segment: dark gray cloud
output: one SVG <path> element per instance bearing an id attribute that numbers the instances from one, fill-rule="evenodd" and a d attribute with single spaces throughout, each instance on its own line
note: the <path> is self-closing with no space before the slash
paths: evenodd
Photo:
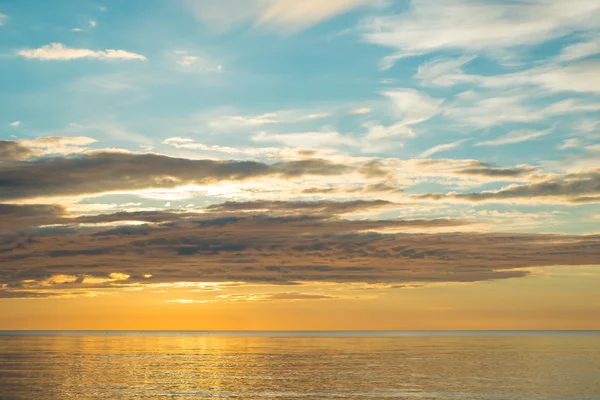
<path id="1" fill-rule="evenodd" d="M 384 182 L 380 182 L 382 183 L 367 184 L 360 187 L 354 188 L 335 187 L 323 188 L 311 188 L 303 189 L 301 193 L 304 194 L 323 194 L 342 193 L 357 194 L 361 193 L 365 194 L 374 193 L 400 193 L 404 192 L 404 189 Z"/>
<path id="2" fill-rule="evenodd" d="M 364 211 L 385 207 L 395 207 L 394 203 L 382 200 L 326 201 L 268 201 L 237 202 L 227 202 L 213 205 L 193 211 L 159 210 L 152 211 L 118 212 L 111 214 L 90 215 L 75 217 L 67 215 L 63 207 L 56 205 L 30 205 L 0 204 L 0 231 L 6 231 L 37 227 L 43 225 L 61 225 L 77 227 L 83 224 L 91 224 L 112 223 L 130 221 L 140 221 L 150 223 L 166 223 L 180 221 L 185 221 L 208 225 L 220 225 L 241 220 L 236 216 L 232 217 L 231 213 L 241 213 L 241 216 L 247 218 L 251 215 L 258 219 L 264 218 L 266 212 L 272 218 L 277 216 L 314 214 L 318 214 L 320 219 L 348 213 Z M 116 234 L 128 234 L 136 232 L 146 232 L 152 229 L 148 224 L 140 226 L 123 226 L 112 228 L 106 231 Z M 308 221 L 313 221 L 317 218 L 303 217 Z"/>
<path id="3" fill-rule="evenodd" d="M 0 140 L 0 162 L 11 161 L 25 160 L 34 156 L 39 155 L 39 151 L 34 150 L 27 147 L 23 145 L 16 141 L 8 141 Z"/>
<path id="4" fill-rule="evenodd" d="M 285 285 L 297 282 L 361 282 L 400 285 L 416 282 L 468 282 L 526 276 L 527 272 L 517 268 L 532 266 L 597 264 L 600 257 L 600 236 L 577 236 L 514 234 L 439 233 L 435 234 L 409 233 L 422 229 L 459 227 L 464 222 L 453 220 L 347 220 L 318 214 L 308 215 L 275 215 L 236 213 L 230 212 L 229 216 L 195 217 L 139 226 L 127 226 L 23 232 L 0 237 L 0 297 L 35 296 L 55 290 L 64 292 L 83 291 L 101 288 L 118 288 L 124 285 L 178 282 L 208 282 L 229 281 L 280 284 Z M 128 279 L 114 279 L 113 273 L 130 275 Z M 391 228 L 397 233 L 384 233 Z"/>
<path id="5" fill-rule="evenodd" d="M 9 229 L 16 229 L 55 223 L 61 219 L 64 214 L 64 208 L 57 205 L 26 205 L 4 204 L 0 204 L 0 232 Z"/>
<path id="6" fill-rule="evenodd" d="M 479 165 L 467 167 L 453 172 L 459 175 L 470 175 L 490 177 L 495 177 L 516 178 L 529 175 L 536 170 L 529 166 L 521 166 L 513 168 L 505 168 L 495 167 L 481 162 Z"/>
<path id="7" fill-rule="evenodd" d="M 11 200 L 35 197 L 84 194 L 120 190 L 136 190 L 150 188 L 171 188 L 187 184 L 207 184 L 223 181 L 238 181 L 258 177 L 270 176 L 285 178 L 293 178 L 305 175 L 339 175 L 351 170 L 348 166 L 337 164 L 321 159 L 312 159 L 282 162 L 271 164 L 249 161 L 227 161 L 182 159 L 153 154 L 140 154 L 109 152 L 95 152 L 77 156 L 44 158 L 25 162 L 0 163 L 0 199 Z"/>
<path id="8" fill-rule="evenodd" d="M 489 191 L 461 194 L 454 193 L 446 194 L 432 194 L 418 195 L 417 198 L 434 200 L 455 199 L 477 202 L 482 201 L 502 201 L 516 199 L 555 198 L 574 203 L 599 202 L 600 198 L 600 170 L 597 170 L 589 172 L 563 175 L 555 177 L 539 182 L 520 185 L 512 185 L 506 188 L 496 191 Z"/>
<path id="9" fill-rule="evenodd" d="M 266 210 L 277 213 L 317 213 L 331 215 L 350 213 L 388 206 L 393 206 L 392 202 L 381 200 L 372 200 L 336 201 L 328 201 L 323 200 L 319 201 L 262 201 L 240 202 L 228 202 L 212 205 L 205 208 L 206 211 L 221 212 L 232 212 L 249 211 Z"/>
<path id="10" fill-rule="evenodd" d="M 381 162 L 377 160 L 373 160 L 362 165 L 357 171 L 369 178 L 377 178 L 388 177 L 391 172 L 385 168 Z"/>

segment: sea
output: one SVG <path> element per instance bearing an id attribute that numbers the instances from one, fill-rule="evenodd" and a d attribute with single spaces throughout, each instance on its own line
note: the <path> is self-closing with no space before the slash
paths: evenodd
<path id="1" fill-rule="evenodd" d="M 261 331 L 0 331 L 0 399 L 60 400 L 65 399 L 409 399 L 490 399 L 499 400 L 600 399 L 600 331 Z"/>

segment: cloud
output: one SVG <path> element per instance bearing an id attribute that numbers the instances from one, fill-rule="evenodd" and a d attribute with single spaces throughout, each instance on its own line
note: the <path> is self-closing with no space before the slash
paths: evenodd
<path id="1" fill-rule="evenodd" d="M 228 212 L 265 211 L 279 213 L 283 212 L 300 213 L 316 213 L 330 215 L 344 214 L 376 208 L 387 207 L 393 206 L 393 203 L 381 200 L 357 200 L 341 202 L 337 201 L 262 201 L 240 202 L 226 202 L 209 206 L 204 210 L 215 212 Z"/>
<path id="2" fill-rule="evenodd" d="M 332 115 L 329 113 L 315 113 L 313 114 L 309 114 L 304 117 L 306 119 L 319 119 L 329 117 Z"/>
<path id="3" fill-rule="evenodd" d="M 395 194 L 401 193 L 405 190 L 400 187 L 382 182 L 383 183 L 378 183 L 362 185 L 359 187 L 317 187 L 304 189 L 300 192 L 303 194 L 315 195 L 332 194 L 339 193 L 356 195 L 363 194 L 388 193 Z"/>
<path id="4" fill-rule="evenodd" d="M 454 142 L 443 144 L 438 145 L 431 148 L 421 153 L 420 157 L 422 158 L 426 158 L 438 153 L 454 149 L 460 146 L 464 141 L 465 140 L 460 140 Z"/>
<path id="5" fill-rule="evenodd" d="M 559 55 L 555 59 L 555 61 L 562 62 L 569 62 L 586 58 L 600 53 L 600 36 L 596 36 L 589 40 L 570 44 L 564 47 Z"/>
<path id="6" fill-rule="evenodd" d="M 9 124 L 9 125 L 13 127 L 16 127 L 20 125 L 22 123 L 19 121 L 14 121 Z"/>
<path id="7" fill-rule="evenodd" d="M 333 131 L 325 132 L 277 133 L 260 132 L 252 136 L 252 140 L 256 142 L 277 143 L 281 143 L 289 147 L 299 148 L 309 146 L 314 148 L 325 147 L 333 148 L 341 146 L 358 146 L 359 142 L 356 138 Z"/>
<path id="8" fill-rule="evenodd" d="M 571 138 L 569 139 L 565 139 L 562 143 L 562 144 L 558 146 L 558 149 L 563 150 L 567 149 L 580 147 L 581 143 L 580 139 L 575 138 Z"/>
<path id="9" fill-rule="evenodd" d="M 90 20 L 88 24 L 90 28 L 95 28 L 97 25 L 97 21 L 91 20 Z"/>
<path id="10" fill-rule="evenodd" d="M 367 114 L 372 112 L 372 109 L 367 107 L 363 107 L 355 109 L 349 111 L 349 114 L 353 114 L 358 115 Z"/>
<path id="11" fill-rule="evenodd" d="M 4 22 L 8 17 L 4 14 L 0 13 L 0 25 L 1 27 L 4 23 Z"/>
<path id="12" fill-rule="evenodd" d="M 553 176 L 540 182 L 536 182 L 522 185 L 511 185 L 500 190 L 461 194 L 457 193 L 449 193 L 445 195 L 433 194 L 421 195 L 417 196 L 422 199 L 445 200 L 450 200 L 454 199 L 472 202 L 502 202 L 511 201 L 538 202 L 544 199 L 559 200 L 566 203 L 600 203 L 600 170 L 576 173 L 558 176 Z"/>
<path id="13" fill-rule="evenodd" d="M 531 175 L 536 171 L 533 167 L 526 165 L 518 166 L 514 168 L 504 168 L 494 167 L 484 163 L 481 163 L 464 168 L 458 169 L 453 173 L 460 175 L 474 175 L 492 177 L 506 177 L 513 178 Z"/>
<path id="14" fill-rule="evenodd" d="M 476 143 L 475 146 L 497 146 L 502 145 L 519 143 L 532 140 L 546 135 L 550 133 L 550 130 L 537 131 L 524 129 L 525 130 L 512 131 L 507 134 L 492 140 L 489 140 Z"/>
<path id="15" fill-rule="evenodd" d="M 479 0 L 449 0 L 442 2 L 431 0 L 412 0 L 407 11 L 398 14 L 376 17 L 364 24 L 364 34 L 367 41 L 397 50 L 392 57 L 399 58 L 430 53 L 443 50 L 466 52 L 481 52 L 493 55 L 512 48 L 539 44 L 555 38 L 563 37 L 573 32 L 589 29 L 597 29 L 600 24 L 600 7 L 595 0 L 583 0 L 570 4 L 560 0 L 535 0 L 524 2 L 490 2 Z"/>
<path id="16" fill-rule="evenodd" d="M 461 82 L 463 75 L 462 67 L 475 59 L 475 56 L 461 56 L 463 57 L 452 58 L 438 57 L 424 63 L 419 66 L 414 78 L 420 80 L 423 85 L 430 86 L 438 86 L 445 87 L 452 86 Z"/>
<path id="17" fill-rule="evenodd" d="M 431 86 L 451 87 L 460 84 L 469 84 L 488 89 L 505 90 L 512 87 L 537 86 L 544 89 L 556 92 L 574 92 L 600 94 L 599 73 L 600 61 L 593 59 L 585 60 L 574 64 L 564 65 L 557 63 L 549 63 L 512 73 L 489 75 L 470 74 L 462 71 L 461 67 L 474 58 L 470 57 L 463 57 L 455 60 L 449 59 L 435 59 L 422 65 L 415 77 L 422 80 L 424 84 Z"/>
<path id="18" fill-rule="evenodd" d="M 38 157 L 51 154 L 66 154 L 77 153 L 85 151 L 86 146 L 97 142 L 96 140 L 86 137 L 44 137 L 35 139 L 25 139 L 18 141 L 0 141 L 0 161 L 11 161 L 26 160 L 33 157 Z"/>
<path id="19" fill-rule="evenodd" d="M 234 126 L 239 126 L 243 127 L 252 126 L 258 126 L 268 124 L 273 124 L 280 123 L 281 121 L 278 113 L 264 113 L 264 114 L 253 116 L 231 116 L 223 118 L 210 122 L 209 126 L 213 128 L 228 128 Z"/>
<path id="20" fill-rule="evenodd" d="M 182 159 L 153 154 L 140 154 L 117 152 L 96 151 L 69 157 L 42 158 L 22 163 L 0 164 L 0 180 L 3 184 L 0 188 L 0 199 L 20 199 L 32 197 L 45 197 L 86 194 L 113 191 L 132 191 L 153 188 L 171 188 L 193 184 L 209 184 L 224 181 L 241 181 L 253 178 L 268 177 L 287 179 L 309 175 L 332 176 L 349 172 L 351 167 L 316 158 L 293 161 L 284 161 L 271 164 L 249 161 L 226 161 Z M 13 148 L 13 142 L 4 143 L 5 153 L 11 157 L 22 156 L 21 147 Z"/>
<path id="21" fill-rule="evenodd" d="M 191 139 L 176 137 L 164 139 L 163 143 L 179 149 L 200 150 L 205 151 L 225 153 L 232 155 L 242 155 L 260 157 L 258 156 L 276 155 L 282 152 L 282 149 L 278 148 L 236 148 L 227 146 L 213 145 L 208 145 L 196 142 Z"/>
<path id="22" fill-rule="evenodd" d="M 40 152 L 31 149 L 23 145 L 16 141 L 8 141 L 0 140 L 0 161 L 5 161 L 24 160 L 37 155 L 40 155 Z"/>
<path id="23" fill-rule="evenodd" d="M 19 144 L 32 149 L 38 149 L 42 151 L 42 154 L 68 154 L 82 151 L 85 147 L 98 142 L 98 141 L 92 138 L 81 136 L 75 137 L 45 137 L 33 139 L 24 139 L 19 141 Z"/>
<path id="24" fill-rule="evenodd" d="M 260 293 L 238 294 L 233 294 L 219 295 L 215 297 L 215 301 L 232 302 L 242 302 L 265 301 L 288 301 L 311 300 L 328 300 L 338 298 L 334 296 L 310 293 L 288 292 L 279 292 L 277 293 Z"/>
<path id="25" fill-rule="evenodd" d="M 179 217 L 174 213 L 163 213 L 165 223 L 152 224 L 151 229 L 130 230 L 125 234 L 117 234 L 104 226 L 86 226 L 48 227 L 1 236 L 0 245 L 0 297 L 46 297 L 65 292 L 125 289 L 214 282 L 289 284 L 301 282 L 356 282 L 398 284 L 446 282 L 473 282 L 526 276 L 528 272 L 521 269 L 528 266 L 596 264 L 600 253 L 600 236 L 512 234 L 434 233 L 437 228 L 459 228 L 465 222 L 453 220 L 347 220 L 325 214 L 301 215 L 281 215 L 277 209 L 286 208 L 275 203 L 275 210 L 248 215 L 246 211 L 229 211 L 227 217 L 214 214 Z M 271 300 L 288 300 L 306 298 L 286 291 Z M 108 221 L 112 216 L 95 216 Z M 39 211 L 29 211 L 33 216 Z"/>
<path id="26" fill-rule="evenodd" d="M 261 27 L 271 30 L 276 30 L 286 32 L 294 32 L 303 30 L 335 16 L 355 8 L 371 4 L 376 5 L 380 2 L 376 0 L 329 0 L 325 2 L 317 0 L 304 0 L 300 2 L 293 0 L 223 0 L 216 2 L 209 0 L 187 0 L 186 3 L 197 19 L 214 30 L 225 31 L 249 23 L 256 27 Z"/>
<path id="27" fill-rule="evenodd" d="M 182 66 L 183 67 L 188 67 L 190 66 L 198 60 L 198 57 L 189 55 L 187 56 L 183 56 L 178 60 L 178 64 Z"/>
<path id="28" fill-rule="evenodd" d="M 406 125 L 411 125 L 420 123 L 429 119 L 440 112 L 440 107 L 444 100 L 433 98 L 423 92 L 412 89 L 396 89 L 398 90 L 388 91 L 383 93 L 391 100 L 395 111 L 399 113 L 402 119 L 402 123 Z"/>
<path id="29" fill-rule="evenodd" d="M 122 50 L 109 49 L 101 51 L 96 51 L 88 49 L 84 49 L 70 48 L 60 43 L 53 43 L 36 49 L 23 49 L 18 51 L 17 54 L 28 59 L 38 59 L 43 61 L 54 60 L 69 60 L 87 58 L 105 60 L 137 60 L 146 61 L 146 57 L 142 55 Z"/>
<path id="30" fill-rule="evenodd" d="M 63 207 L 58 205 L 26 205 L 4 204 L 0 204 L 0 231 L 5 230 L 10 230 L 55 223 L 66 214 Z"/>
<path id="31" fill-rule="evenodd" d="M 212 300 L 177 299 L 164 301 L 167 303 L 192 304 L 218 302 L 232 303 L 245 302 L 285 301 L 327 300 L 335 299 L 338 297 L 328 295 L 311 293 L 289 292 L 277 292 L 273 293 L 238 293 L 222 295 L 218 295 Z"/>
<path id="32" fill-rule="evenodd" d="M 344 146 L 358 148 L 362 151 L 370 153 L 377 152 L 394 147 L 402 147 L 402 143 L 398 139 L 416 136 L 411 126 L 427 120 L 439 113 L 443 100 L 433 98 L 425 93 L 412 89 L 398 89 L 381 93 L 390 99 L 392 112 L 396 114 L 400 121 L 387 125 L 372 121 L 364 123 L 363 127 L 367 130 L 362 135 L 344 134 L 333 130 L 318 132 L 278 133 L 258 132 L 251 137 L 254 142 L 262 142 L 281 143 L 289 147 L 305 147 L 309 144 L 314 147 L 338 148 Z M 365 109 L 360 109 L 362 114 Z"/>

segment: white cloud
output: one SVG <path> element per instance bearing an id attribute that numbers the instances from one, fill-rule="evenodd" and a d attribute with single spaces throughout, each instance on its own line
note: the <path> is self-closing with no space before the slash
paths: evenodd
<path id="1" fill-rule="evenodd" d="M 306 0 L 300 1 L 294 0 L 185 0 L 197 19 L 213 29 L 224 31 L 248 23 L 257 26 L 289 32 L 299 31 L 357 7 L 369 5 L 378 5 L 381 0 Z"/>
<path id="2" fill-rule="evenodd" d="M 317 119 L 329 117 L 332 115 L 329 113 L 316 113 L 314 114 L 309 114 L 304 117 L 306 119 Z"/>
<path id="3" fill-rule="evenodd" d="M 188 67 L 190 66 L 197 61 L 198 61 L 198 57 L 189 55 L 191 56 L 183 56 L 178 60 L 178 64 L 184 67 Z"/>
<path id="4" fill-rule="evenodd" d="M 97 142 L 97 140 L 87 137 L 66 137 L 51 136 L 32 139 L 25 139 L 17 141 L 18 145 L 28 148 L 30 151 L 29 157 L 36 157 L 48 155 L 64 155 L 68 154 L 81 153 L 87 150 L 87 146 Z"/>
<path id="5" fill-rule="evenodd" d="M 5 14 L 0 13 L 0 26 L 2 26 L 5 19 L 6 21 L 7 17 Z"/>
<path id="6" fill-rule="evenodd" d="M 183 299 L 175 299 L 171 300 L 165 300 L 166 303 L 170 303 L 187 304 L 208 303 L 210 301 L 208 300 L 201 300 Z"/>
<path id="7" fill-rule="evenodd" d="M 440 107 L 443 102 L 441 99 L 435 99 L 422 92 L 412 89 L 396 89 L 398 90 L 389 91 L 382 93 L 392 100 L 394 110 L 400 114 L 404 125 L 408 125 L 417 124 L 430 118 L 440 112 Z"/>
<path id="8" fill-rule="evenodd" d="M 589 152 L 599 152 L 600 154 L 600 144 L 593 144 L 595 145 L 590 145 L 585 147 L 585 150 Z"/>
<path id="9" fill-rule="evenodd" d="M 39 150 L 41 155 L 54 154 L 68 154 L 79 153 L 87 150 L 87 146 L 91 144 L 97 143 L 97 140 L 88 137 L 81 136 L 77 137 L 47 137 L 35 139 L 28 139 L 19 141 L 20 144 L 29 148 Z"/>
<path id="10" fill-rule="evenodd" d="M 543 86 L 554 91 L 593 93 L 600 93 L 600 61 L 596 60 L 592 60 L 565 67 L 552 69 L 538 73 L 534 69 L 531 74 L 526 74 L 525 77 L 529 82 Z"/>
<path id="11" fill-rule="evenodd" d="M 232 116 L 220 118 L 216 120 L 209 122 L 209 126 L 213 128 L 227 128 L 239 126 L 258 126 L 266 124 L 273 124 L 281 122 L 278 113 L 265 113 L 260 115 L 250 116 Z"/>
<path id="12" fill-rule="evenodd" d="M 95 28 L 97 25 L 97 21 L 91 20 L 90 20 L 88 24 L 90 28 Z"/>
<path id="13" fill-rule="evenodd" d="M 367 107 L 363 107 L 361 108 L 354 109 L 350 111 L 349 110 L 349 114 L 353 114 L 358 115 L 367 114 L 372 112 L 372 109 Z"/>
<path id="14" fill-rule="evenodd" d="M 359 142 L 356 138 L 340 134 L 339 132 L 331 131 L 327 131 L 323 132 L 313 132 L 287 133 L 283 134 L 262 132 L 255 134 L 251 139 L 256 142 L 274 142 L 281 143 L 289 147 L 306 148 L 331 147 L 348 146 L 357 146 Z"/>
<path id="15" fill-rule="evenodd" d="M 476 58 L 473 56 L 461 56 L 463 57 L 451 58 L 435 58 L 419 66 L 417 73 L 414 78 L 421 80 L 422 84 L 430 86 L 438 86 L 445 87 L 452 86 L 464 80 L 464 74 L 461 67 Z"/>
<path id="16" fill-rule="evenodd" d="M 440 59 L 421 65 L 415 77 L 422 80 L 424 84 L 446 87 L 454 86 L 460 84 L 471 84 L 491 89 L 504 89 L 508 87 L 539 86 L 557 92 L 567 92 L 600 93 L 600 60 L 589 60 L 566 66 L 555 63 L 520 71 L 515 73 L 492 75 L 481 75 L 464 73 L 461 68 L 465 64 L 470 61 L 470 57 L 463 57 L 455 60 L 447 59 Z"/>
<path id="17" fill-rule="evenodd" d="M 558 146 L 558 149 L 562 150 L 572 148 L 576 148 L 580 146 L 582 142 L 578 139 L 574 138 L 572 138 L 564 140 L 560 146 Z"/>
<path id="18" fill-rule="evenodd" d="M 406 138 L 415 136 L 414 131 L 409 127 L 403 121 L 401 122 L 386 126 L 380 124 L 368 123 L 363 126 L 368 129 L 368 130 L 365 136 L 365 140 L 372 141 L 384 139 L 403 137 Z"/>
<path id="19" fill-rule="evenodd" d="M 397 50 L 396 58 L 434 52 L 440 50 L 452 50 L 493 53 L 519 46 L 536 44 L 580 30 L 600 27 L 600 3 L 596 0 L 580 0 L 573 2 L 561 0 L 534 0 L 514 2 L 489 2 L 481 0 L 413 0 L 409 9 L 401 14 L 377 17 L 365 24 L 365 36 L 370 42 Z"/>
<path id="20" fill-rule="evenodd" d="M 425 93 L 412 89 L 397 89 L 382 93 L 391 100 L 392 112 L 396 113 L 399 121 L 389 125 L 385 125 L 372 121 L 362 125 L 367 131 L 360 136 L 347 134 L 342 134 L 332 129 L 319 132 L 283 133 L 272 133 L 262 132 L 253 136 L 253 140 L 259 142 L 279 142 L 291 147 L 337 147 L 344 146 L 357 147 L 366 152 L 375 152 L 383 150 L 391 146 L 398 147 L 403 145 L 396 139 L 416 136 L 411 126 L 424 121 L 439 113 L 443 100 L 432 98 Z M 372 110 L 364 108 L 359 110 L 361 114 Z M 265 114 L 274 119 L 279 114 Z M 265 115 L 261 116 L 258 122 L 262 122 Z M 268 119 L 273 122 L 279 122 L 279 119 L 275 120 Z M 246 118 L 241 120 L 246 122 Z"/>
<path id="21" fill-rule="evenodd" d="M 14 121 L 9 124 L 9 125 L 13 127 L 16 127 L 20 125 L 22 123 L 19 121 Z"/>
<path id="22" fill-rule="evenodd" d="M 485 141 L 476 143 L 475 146 L 494 146 L 510 144 L 519 143 L 535 139 L 546 135 L 550 133 L 550 130 L 537 131 L 533 130 L 527 130 L 523 130 L 513 131 L 507 134 L 492 140 Z"/>
<path id="23" fill-rule="evenodd" d="M 91 135 L 97 137 L 104 138 L 108 137 L 110 138 L 142 145 L 150 145 L 154 142 L 144 135 L 130 130 L 124 127 L 119 124 L 106 121 L 102 121 L 101 123 L 95 124 L 89 124 L 69 123 L 67 128 L 63 131 L 65 135 L 73 136 L 77 134 L 82 135 Z"/>
<path id="24" fill-rule="evenodd" d="M 223 66 L 216 60 L 212 57 L 208 55 L 204 54 L 203 55 L 191 54 L 185 50 L 176 50 L 172 52 L 176 58 L 176 63 L 178 64 L 186 70 L 190 71 L 223 72 Z"/>
<path id="25" fill-rule="evenodd" d="M 362 125 L 366 128 L 366 132 L 360 135 L 343 134 L 333 130 L 317 132 L 281 133 L 274 133 L 260 132 L 251 137 L 254 142 L 262 142 L 281 143 L 288 147 L 303 148 L 329 148 L 350 147 L 357 148 L 364 152 L 369 153 L 381 151 L 394 147 L 401 147 L 404 145 L 397 140 L 401 138 L 414 137 L 414 132 L 402 122 L 386 126 L 375 123 L 369 123 Z"/>
<path id="26" fill-rule="evenodd" d="M 560 54 L 556 57 L 556 61 L 561 62 L 567 62 L 582 59 L 600 53 L 600 36 L 596 36 L 590 40 L 576 43 L 565 46 L 562 50 Z"/>
<path id="27" fill-rule="evenodd" d="M 25 139 L 18 142 L 23 145 L 28 147 L 41 148 L 58 148 L 68 146 L 84 146 L 98 142 L 97 140 L 87 137 L 83 137 L 49 137 L 34 139 Z"/>
<path id="28" fill-rule="evenodd" d="M 256 127 L 273 124 L 290 124 L 299 123 L 326 118 L 332 116 L 332 112 L 314 112 L 319 110 L 279 110 L 275 112 L 271 112 L 255 115 L 222 115 L 215 118 L 214 114 L 220 113 L 217 111 L 206 117 L 208 127 L 213 129 L 222 130 L 226 130 Z M 226 112 L 230 113 L 231 109 Z"/>
<path id="29" fill-rule="evenodd" d="M 17 54 L 29 59 L 50 60 L 69 60 L 85 58 L 102 59 L 132 60 L 135 59 L 145 61 L 146 57 L 142 55 L 122 50 L 107 49 L 102 51 L 96 51 L 88 49 L 82 49 L 70 48 L 60 43 L 51 43 L 51 44 L 35 49 L 23 49 L 18 51 Z"/>
<path id="30" fill-rule="evenodd" d="M 540 100 L 547 96 L 548 92 L 542 89 L 531 88 L 527 90 L 516 89 L 502 90 L 489 90 L 479 91 L 471 90 L 460 93 L 450 100 L 443 111 L 443 115 L 458 122 L 462 125 L 479 128 L 486 128 L 511 122 L 528 123 L 542 120 L 559 115 L 596 112 L 600 110 L 600 102 L 589 101 L 575 98 L 568 99 L 544 105 L 540 104 Z"/>
<path id="31" fill-rule="evenodd" d="M 81 32 L 84 30 L 80 28 L 72 28 L 71 31 L 74 32 Z"/>
<path id="32" fill-rule="evenodd" d="M 208 145 L 196 142 L 191 139 L 176 137 L 165 139 L 162 143 L 180 149 L 196 150 L 216 152 L 226 153 L 232 155 L 242 155 L 255 156 L 274 155 L 280 153 L 282 149 L 276 148 L 238 148 L 216 145 Z"/>
<path id="33" fill-rule="evenodd" d="M 444 144 L 437 145 L 421 153 L 420 158 L 427 158 L 435 154 L 453 149 L 458 147 L 466 140 L 461 140 L 453 142 Z"/>

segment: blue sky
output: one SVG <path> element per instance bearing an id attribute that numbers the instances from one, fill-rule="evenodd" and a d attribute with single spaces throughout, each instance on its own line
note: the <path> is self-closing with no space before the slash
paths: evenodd
<path id="1" fill-rule="evenodd" d="M 231 200 L 327 200 L 382 199 L 412 206 L 384 212 L 379 217 L 453 217 L 477 220 L 482 230 L 570 233 L 595 233 L 600 220 L 598 178 L 600 150 L 600 5 L 595 1 L 493 1 L 477 0 L 425 1 L 345 0 L 295 2 L 286 0 L 164 1 L 4 1 L 0 2 L 0 109 L 0 139 L 27 145 L 46 157 L 71 157 L 103 150 L 158 154 L 189 159 L 252 160 L 269 163 L 302 158 L 298 152 L 310 148 L 315 156 L 355 166 L 375 161 L 388 175 L 335 177 L 286 181 L 284 185 L 247 182 L 222 189 L 204 187 L 173 194 L 109 190 L 69 197 L 49 195 L 39 201 L 62 204 L 77 214 L 99 209 L 120 210 L 123 203 L 145 208 L 194 207 Z M 397 189 L 357 194 L 346 189 L 382 183 Z M 58 145 L 39 142 L 44 137 L 64 138 Z M 306 193 L 313 187 L 345 189 Z M 524 193 L 511 195 L 513 186 Z"/>

